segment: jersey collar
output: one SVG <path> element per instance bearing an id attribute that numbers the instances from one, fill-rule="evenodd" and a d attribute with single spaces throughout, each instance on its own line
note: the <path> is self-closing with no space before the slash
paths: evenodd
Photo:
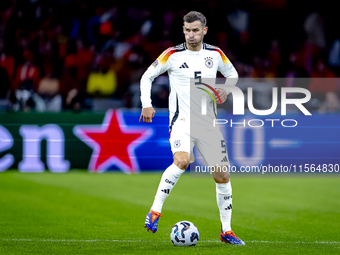
<path id="1" fill-rule="evenodd" d="M 202 47 L 200 51 L 197 52 L 199 52 L 204 49 L 206 49 L 206 45 L 203 41 L 202 46 Z M 183 43 L 185 49 L 190 51 L 187 47 L 186 42 Z"/>

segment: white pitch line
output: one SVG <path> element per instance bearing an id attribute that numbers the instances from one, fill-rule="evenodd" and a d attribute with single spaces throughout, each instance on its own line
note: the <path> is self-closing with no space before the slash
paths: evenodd
<path id="1" fill-rule="evenodd" d="M 287 244 L 291 243 L 300 244 L 340 244 L 340 241 L 316 241 L 312 242 L 302 241 L 286 242 L 282 241 L 270 241 L 254 240 L 245 241 L 245 242 L 260 243 L 272 243 L 270 244 L 278 243 Z"/>
<path id="2" fill-rule="evenodd" d="M 119 240 L 99 239 L 87 240 L 65 239 L 0 239 L 0 241 L 4 241 L 23 242 L 132 242 L 130 243 L 139 242 L 148 242 L 145 240 Z M 274 241 L 254 240 L 249 240 L 244 242 L 247 243 L 247 242 L 254 243 L 258 243 L 279 244 L 340 244 L 340 241 L 311 241 L 313 242 L 303 241 L 288 242 L 284 241 Z M 222 241 L 216 240 L 203 240 L 198 242 L 215 242 L 217 243 Z M 156 241 L 159 242 L 169 242 L 167 241 Z"/>

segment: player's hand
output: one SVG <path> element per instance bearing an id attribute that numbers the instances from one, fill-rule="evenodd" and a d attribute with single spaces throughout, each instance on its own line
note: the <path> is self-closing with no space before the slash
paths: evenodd
<path id="1" fill-rule="evenodd" d="M 217 88 L 216 90 L 223 104 L 226 101 L 227 97 L 227 93 L 224 89 L 220 88 Z M 220 104 L 220 102 L 215 94 L 214 96 L 217 103 L 218 104 Z"/>
<path id="2" fill-rule="evenodd" d="M 146 108 L 142 108 L 142 112 L 140 117 L 139 122 L 143 121 L 142 120 L 142 118 L 145 123 L 150 123 L 152 122 L 152 118 L 153 118 L 155 114 L 155 109 L 154 111 L 153 107 L 148 107 Z"/>

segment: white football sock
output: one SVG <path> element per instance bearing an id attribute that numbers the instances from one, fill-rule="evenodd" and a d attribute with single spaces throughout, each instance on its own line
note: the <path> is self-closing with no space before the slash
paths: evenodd
<path id="1" fill-rule="evenodd" d="M 174 163 L 168 167 L 164 172 L 161 179 L 153 204 L 151 208 L 151 210 L 161 213 L 163 204 L 165 200 L 169 195 L 172 189 L 175 185 L 180 176 L 186 171 L 179 169 Z"/>
<path id="2" fill-rule="evenodd" d="M 227 183 L 216 183 L 216 192 L 217 202 L 220 212 L 220 217 L 222 225 L 222 232 L 224 233 L 231 230 L 231 224 L 232 204 L 232 190 L 230 181 Z"/>

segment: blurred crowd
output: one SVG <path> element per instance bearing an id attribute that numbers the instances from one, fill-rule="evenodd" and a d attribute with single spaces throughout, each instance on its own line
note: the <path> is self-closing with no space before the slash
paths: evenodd
<path id="1" fill-rule="evenodd" d="M 258 81 L 286 78 L 283 82 L 277 82 L 278 86 L 301 86 L 298 78 L 310 78 L 303 86 L 311 91 L 318 102 L 318 106 L 321 111 L 334 111 L 340 109 L 338 79 L 340 72 L 340 34 L 336 2 L 327 0 L 317 4 L 291 0 L 231 0 L 223 1 L 215 0 L 171 1 L 166 4 L 147 0 L 137 0 L 122 2 L 101 0 L 0 0 L 0 109 L 19 111 L 46 111 L 77 110 L 127 107 L 140 107 L 139 94 L 139 83 L 141 76 L 146 69 L 158 56 L 166 48 L 183 42 L 182 25 L 182 17 L 189 11 L 194 10 L 201 11 L 208 19 L 208 33 L 205 37 L 205 42 L 219 46 L 230 59 L 239 73 L 239 77 L 248 77 Z M 155 82 L 153 93 L 153 103 L 155 107 L 167 107 L 167 99 L 169 91 L 169 82 L 166 76 L 161 76 Z M 333 78 L 331 79 L 312 79 L 314 78 Z"/>

